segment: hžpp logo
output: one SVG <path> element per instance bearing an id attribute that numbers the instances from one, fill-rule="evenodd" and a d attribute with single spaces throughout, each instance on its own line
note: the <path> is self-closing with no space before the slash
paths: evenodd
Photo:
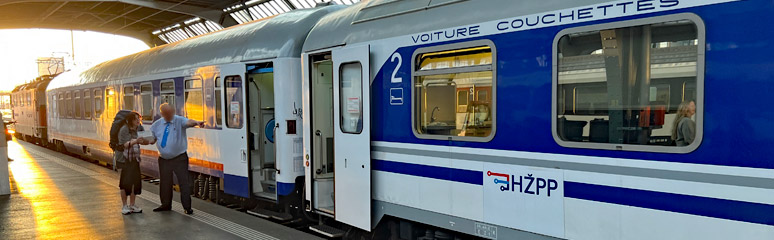
<path id="1" fill-rule="evenodd" d="M 498 186 L 501 191 L 510 191 L 514 192 L 518 185 L 518 189 L 520 193 L 535 195 L 541 195 L 541 192 L 548 197 L 551 197 L 551 192 L 558 189 L 558 180 L 548 178 L 534 177 L 532 173 L 525 176 L 518 176 L 518 181 L 517 180 L 517 176 L 501 173 L 487 171 L 486 175 L 490 177 L 496 186 Z"/>

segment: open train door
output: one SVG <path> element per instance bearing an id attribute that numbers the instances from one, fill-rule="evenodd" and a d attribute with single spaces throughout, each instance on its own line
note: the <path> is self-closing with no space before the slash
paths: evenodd
<path id="1" fill-rule="evenodd" d="M 332 50 L 333 72 L 334 82 L 333 80 L 334 138 L 334 161 L 336 167 L 334 185 L 336 210 L 335 215 L 336 220 L 367 231 L 371 231 L 371 203 L 370 106 L 370 69 L 369 65 L 370 45 L 358 45 Z"/>

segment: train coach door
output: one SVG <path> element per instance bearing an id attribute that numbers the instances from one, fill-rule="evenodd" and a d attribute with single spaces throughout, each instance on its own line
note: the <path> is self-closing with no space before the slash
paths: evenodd
<path id="1" fill-rule="evenodd" d="M 366 230 L 371 230 L 371 192 L 370 117 L 370 73 L 369 63 L 370 45 L 360 45 L 334 50 L 332 52 L 333 66 L 334 118 L 334 163 L 336 167 L 334 182 L 336 212 L 335 216 L 336 220 Z"/>
<path id="2" fill-rule="evenodd" d="M 230 64 L 228 65 L 221 65 L 217 81 L 220 81 L 221 90 L 219 103 L 221 107 L 220 113 L 223 118 L 221 129 L 222 134 L 218 137 L 217 148 L 222 160 L 224 177 L 223 181 L 224 191 L 228 193 L 245 197 L 249 197 L 248 180 L 248 153 L 246 124 L 248 124 L 246 118 L 246 97 L 245 64 Z"/>

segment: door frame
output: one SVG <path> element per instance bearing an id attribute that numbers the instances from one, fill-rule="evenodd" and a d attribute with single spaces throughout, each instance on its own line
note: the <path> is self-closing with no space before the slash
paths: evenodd
<path id="1" fill-rule="evenodd" d="M 251 113 L 249 105 L 250 103 L 250 94 L 249 87 L 255 86 L 249 82 L 247 67 L 251 65 L 257 65 L 269 63 L 274 67 L 276 58 L 272 58 L 268 59 L 246 62 L 243 63 L 244 70 L 243 77 L 243 83 L 246 85 L 243 87 L 245 103 L 244 106 L 245 115 L 244 130 L 246 139 L 245 144 L 246 150 L 248 177 L 248 185 L 251 197 L 257 197 L 257 199 L 267 200 L 266 198 L 262 198 L 254 195 L 253 176 L 253 168 L 252 170 L 253 158 L 250 143 L 254 145 L 260 144 L 253 139 L 255 138 L 250 139 L 250 129 L 251 125 L 250 122 Z M 275 189 L 274 198 L 275 202 L 279 201 L 278 193 Z M 277 169 L 276 153 L 275 151 L 275 169 Z M 259 99 L 260 97 L 260 89 L 258 89 Z M 275 179 L 275 188 L 277 180 Z M 276 79 L 276 75 L 272 80 Z M 263 149 L 262 145 L 259 149 Z M 262 169 L 258 170 L 262 172 Z"/>
<path id="2" fill-rule="evenodd" d="M 312 91 L 312 84 L 311 72 L 313 64 L 311 57 L 313 56 L 329 54 L 332 56 L 332 51 L 342 47 L 332 47 L 303 53 L 301 58 L 302 64 L 302 122 L 303 129 L 308 130 L 303 133 L 304 158 L 305 178 L 304 200 L 305 210 L 329 217 L 336 217 L 326 212 L 317 210 L 314 206 L 314 182 L 315 176 L 313 158 L 313 147 L 314 132 L 312 128 L 312 123 L 313 107 L 311 103 Z M 335 171 L 333 177 L 335 180 Z M 335 146 L 335 137 L 334 144 Z M 335 206 L 334 207 L 335 214 Z"/>

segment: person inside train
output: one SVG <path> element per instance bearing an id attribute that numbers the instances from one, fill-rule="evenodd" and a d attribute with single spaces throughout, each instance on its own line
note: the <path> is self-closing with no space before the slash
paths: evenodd
<path id="1" fill-rule="evenodd" d="M 117 164 L 121 170 L 120 174 L 119 187 L 121 190 L 121 197 L 123 205 L 122 210 L 122 214 L 127 215 L 133 213 L 141 213 L 142 209 L 135 205 L 136 195 L 141 194 L 142 184 L 139 164 L 140 158 L 140 145 L 146 145 L 150 143 L 146 140 L 138 137 L 138 130 L 141 125 L 140 119 L 140 114 L 136 112 L 132 112 L 132 114 L 127 115 L 125 125 L 120 130 L 118 136 L 118 143 L 124 146 L 124 150 L 115 155 Z M 127 195 L 129 195 L 129 201 L 127 205 Z"/>
<path id="2" fill-rule="evenodd" d="M 673 124 L 672 133 L 672 140 L 675 142 L 676 146 L 688 146 L 694 141 L 695 137 L 695 122 L 691 119 L 695 114 L 696 110 L 696 106 L 694 101 L 687 101 L 680 104 L 677 111 L 677 115 Z"/>
<path id="3" fill-rule="evenodd" d="M 176 115 L 174 107 L 168 103 L 164 103 L 160 107 L 161 118 L 155 121 L 151 126 L 152 139 L 150 143 L 157 146 L 159 153 L 160 192 L 161 206 L 153 210 L 154 212 L 171 211 L 173 174 L 177 177 L 180 188 L 180 196 L 183 207 L 186 214 L 194 214 L 191 205 L 191 189 L 189 179 L 189 159 L 187 153 L 187 140 L 186 129 L 197 126 L 204 127 L 204 122 L 192 120 Z"/>

